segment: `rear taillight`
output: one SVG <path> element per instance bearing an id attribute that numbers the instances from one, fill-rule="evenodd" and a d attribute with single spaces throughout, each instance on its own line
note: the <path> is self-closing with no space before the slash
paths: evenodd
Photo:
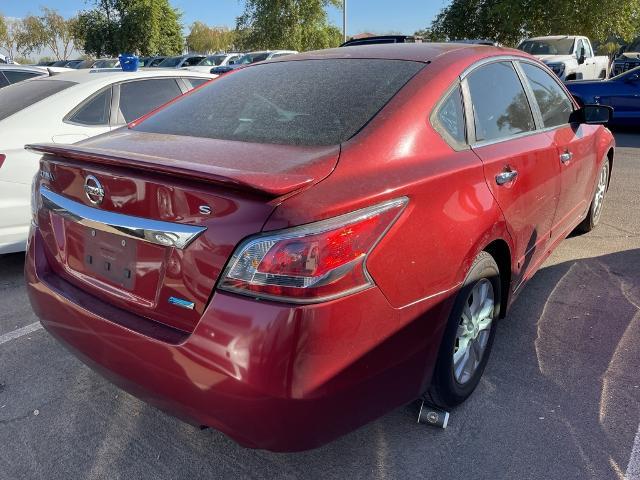
<path id="1" fill-rule="evenodd" d="M 0 154 L 0 168 L 1 168 L 6 158 L 6 155 L 4 154 Z"/>
<path id="2" fill-rule="evenodd" d="M 328 300 L 364 289 L 373 284 L 366 270 L 365 262 L 368 255 L 396 220 L 409 200 L 404 197 L 330 219 L 302 226 L 250 238 L 241 244 L 232 257 L 219 283 L 219 289 L 253 296 L 297 303 L 312 303 Z"/>

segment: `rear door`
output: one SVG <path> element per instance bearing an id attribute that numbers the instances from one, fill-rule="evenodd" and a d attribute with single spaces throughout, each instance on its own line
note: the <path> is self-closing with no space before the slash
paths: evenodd
<path id="1" fill-rule="evenodd" d="M 573 102 L 553 76 L 535 64 L 522 61 L 520 66 L 535 98 L 546 133 L 556 146 L 556 162 L 560 170 L 560 196 L 552 230 L 554 239 L 567 234 L 575 225 L 577 218 L 587 209 L 591 196 L 591 191 L 598 163 L 596 157 L 595 138 L 593 134 L 597 127 L 588 125 L 569 124 L 570 116 L 573 111 Z"/>
<path id="2" fill-rule="evenodd" d="M 559 167 L 555 145 L 548 135 L 539 130 L 524 87 L 514 65 L 509 61 L 499 61 L 480 66 L 472 71 L 463 80 L 467 117 L 472 119 L 468 129 L 473 136 L 472 149 L 482 160 L 488 185 L 503 212 L 516 249 L 514 255 L 517 260 L 520 279 L 526 278 L 527 272 L 532 272 L 543 257 L 549 242 L 552 223 L 557 206 L 560 187 L 559 178 Z"/>

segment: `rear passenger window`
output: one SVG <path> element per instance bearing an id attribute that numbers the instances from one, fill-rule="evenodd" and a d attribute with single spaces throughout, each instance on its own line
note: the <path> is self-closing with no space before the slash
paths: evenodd
<path id="1" fill-rule="evenodd" d="M 529 63 L 521 63 L 522 68 L 532 89 L 542 115 L 543 123 L 545 128 L 558 126 L 569 123 L 569 118 L 573 111 L 573 106 L 572 102 L 567 95 L 554 78 L 541 68 Z"/>
<path id="2" fill-rule="evenodd" d="M 111 88 L 109 87 L 95 96 L 80 107 L 69 119 L 71 122 L 90 126 L 105 125 L 109 123 L 111 104 Z"/>
<path id="3" fill-rule="evenodd" d="M 465 128 L 465 122 L 459 86 L 457 86 L 448 96 L 440 106 L 437 112 L 437 120 L 436 129 L 444 134 L 446 141 L 448 136 L 457 143 L 466 143 Z"/>
<path id="4" fill-rule="evenodd" d="M 120 102 L 119 106 L 124 120 L 128 123 L 136 119 L 176 97 L 182 93 L 175 79 L 168 78 L 166 79 L 159 79 L 141 80 L 120 84 Z"/>
<path id="5" fill-rule="evenodd" d="M 472 72 L 467 79 L 473 107 L 476 138 L 478 142 L 504 138 L 517 134 L 534 130 L 535 126 L 532 113 L 525 92 L 518 76 L 511 62 L 496 62 L 479 68 Z"/>

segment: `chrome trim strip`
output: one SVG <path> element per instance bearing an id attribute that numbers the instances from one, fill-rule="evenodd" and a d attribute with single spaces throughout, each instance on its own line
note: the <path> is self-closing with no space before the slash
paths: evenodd
<path id="1" fill-rule="evenodd" d="M 121 214 L 93 208 L 71 200 L 48 189 L 41 185 L 39 190 L 42 200 L 43 207 L 63 217 L 92 229 L 115 234 L 167 247 L 175 247 L 179 249 L 184 249 L 201 234 L 205 231 L 205 227 L 153 220 Z"/>

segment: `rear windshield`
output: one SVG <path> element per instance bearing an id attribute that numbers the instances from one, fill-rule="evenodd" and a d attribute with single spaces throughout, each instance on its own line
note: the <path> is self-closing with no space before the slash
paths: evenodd
<path id="1" fill-rule="evenodd" d="M 41 101 L 48 97 L 68 88 L 76 84 L 75 82 L 46 79 L 36 79 L 19 83 L 0 89 L 0 121 L 33 104 Z"/>
<path id="2" fill-rule="evenodd" d="M 138 125 L 133 129 L 145 132 L 261 143 L 304 145 L 332 145 L 344 142 L 357 133 L 425 64 L 416 62 L 395 60 L 363 59 L 329 59 L 268 63 L 245 68 L 224 76 L 161 110 Z"/>

